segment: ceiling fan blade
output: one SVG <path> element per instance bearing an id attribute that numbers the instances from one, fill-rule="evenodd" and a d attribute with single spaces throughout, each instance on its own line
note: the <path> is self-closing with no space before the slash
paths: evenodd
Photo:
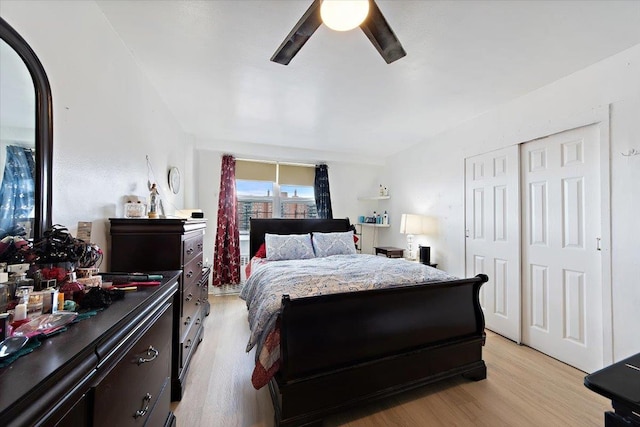
<path id="1" fill-rule="evenodd" d="M 384 17 L 374 0 L 370 0 L 370 8 L 368 16 L 360 26 L 363 31 L 381 55 L 388 65 L 389 64 L 405 56 L 406 53 L 396 36 Z"/>
<path id="2" fill-rule="evenodd" d="M 279 63 L 287 66 L 291 60 L 298 52 L 322 23 L 320 12 L 320 8 L 321 0 L 315 0 L 285 39 L 271 58 L 271 61 Z"/>

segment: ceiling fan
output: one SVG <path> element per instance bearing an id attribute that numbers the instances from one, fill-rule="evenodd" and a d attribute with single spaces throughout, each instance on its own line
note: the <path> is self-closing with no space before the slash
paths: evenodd
<path id="1" fill-rule="evenodd" d="M 368 14 L 364 20 L 359 26 L 386 62 L 389 64 L 405 56 L 405 51 L 374 0 L 369 0 Z M 323 22 L 321 11 L 323 0 L 315 0 L 293 28 L 271 58 L 271 61 L 287 65 L 309 39 L 316 30 Z"/>

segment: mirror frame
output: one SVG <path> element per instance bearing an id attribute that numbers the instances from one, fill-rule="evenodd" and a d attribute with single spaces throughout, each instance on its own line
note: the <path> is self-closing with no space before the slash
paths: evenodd
<path id="1" fill-rule="evenodd" d="M 23 60 L 32 78 L 34 85 L 36 106 L 35 129 L 35 200 L 33 234 L 33 240 L 41 238 L 45 230 L 51 227 L 52 197 L 52 164 L 53 142 L 53 122 L 52 99 L 50 84 L 43 66 L 35 53 L 28 44 L 6 21 L 0 17 L 0 39 L 4 40 Z"/>

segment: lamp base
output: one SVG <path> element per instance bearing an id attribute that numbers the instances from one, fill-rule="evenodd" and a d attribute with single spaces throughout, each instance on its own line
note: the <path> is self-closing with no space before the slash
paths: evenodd
<path id="1" fill-rule="evenodd" d="M 413 244 L 412 246 L 413 239 L 413 235 L 409 234 L 407 236 L 407 259 L 411 260 L 415 260 L 415 255 L 413 251 Z"/>

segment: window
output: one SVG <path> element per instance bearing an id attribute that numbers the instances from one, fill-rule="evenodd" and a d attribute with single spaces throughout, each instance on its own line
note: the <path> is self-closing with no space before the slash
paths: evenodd
<path id="1" fill-rule="evenodd" d="M 273 218 L 273 182 L 236 179 L 237 207 L 239 229 L 241 233 L 247 234 L 249 229 L 249 218 Z"/>
<path id="2" fill-rule="evenodd" d="M 236 160 L 236 182 L 238 222 L 241 244 L 241 256 L 247 256 L 249 251 L 249 218 L 317 218 L 313 183 L 315 176 L 315 166 L 261 162 L 244 160 Z"/>
<path id="3" fill-rule="evenodd" d="M 283 218 L 317 218 L 317 212 L 315 203 L 314 190 L 313 186 L 306 186 L 282 185 L 280 188 L 280 216 Z"/>

